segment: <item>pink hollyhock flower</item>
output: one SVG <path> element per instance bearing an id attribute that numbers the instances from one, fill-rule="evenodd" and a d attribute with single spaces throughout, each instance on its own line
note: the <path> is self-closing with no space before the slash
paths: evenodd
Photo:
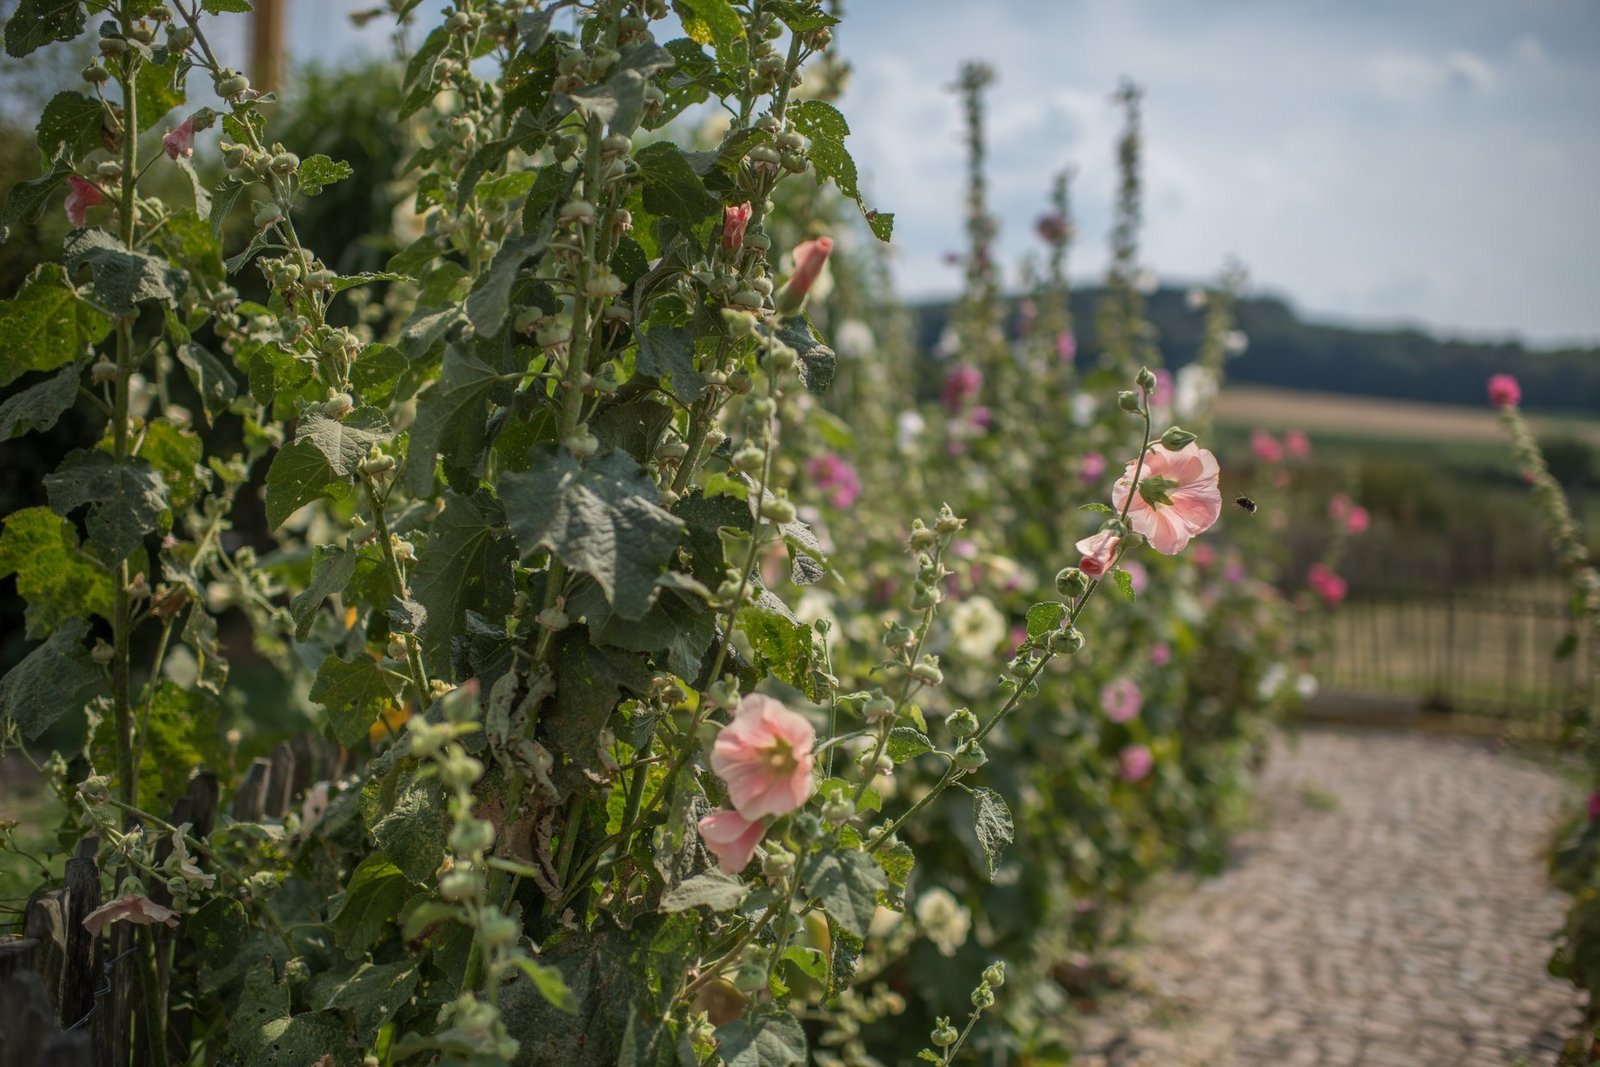
<path id="1" fill-rule="evenodd" d="M 1344 600 L 1347 594 L 1347 582 L 1324 563 L 1319 562 L 1312 565 L 1307 571 L 1307 583 L 1316 594 L 1330 607 Z"/>
<path id="2" fill-rule="evenodd" d="M 1159 369 L 1154 372 L 1156 384 L 1151 394 L 1151 403 L 1156 407 L 1169 407 L 1174 395 L 1174 384 L 1172 375 L 1164 369 Z"/>
<path id="3" fill-rule="evenodd" d="M 190 115 L 181 123 L 163 136 L 163 145 L 166 153 L 171 160 L 191 157 L 193 153 L 193 143 L 196 130 L 194 116 Z"/>
<path id="4" fill-rule="evenodd" d="M 1110 531 L 1103 531 L 1078 542 L 1075 547 L 1083 555 L 1078 568 L 1091 579 L 1099 579 L 1109 570 L 1115 561 L 1120 539 Z"/>
<path id="5" fill-rule="evenodd" d="M 974 366 L 963 364 L 952 368 L 946 375 L 941 392 L 941 401 L 947 410 L 956 411 L 964 407 L 980 393 L 983 383 L 983 373 Z"/>
<path id="6" fill-rule="evenodd" d="M 721 729 L 714 743 L 711 758 L 712 769 L 726 784 L 732 804 L 746 820 L 787 813 L 803 805 L 816 787 L 812 774 L 815 733 L 810 722 L 775 699 L 762 694 L 749 694 L 742 699 L 731 723 Z"/>
<path id="7" fill-rule="evenodd" d="M 120 920 L 142 925 L 163 923 L 169 927 L 176 927 L 178 923 L 177 913 L 142 895 L 129 895 L 111 901 L 92 911 L 82 920 L 84 928 L 93 936 L 97 936 L 106 925 Z"/>
<path id="8" fill-rule="evenodd" d="M 1347 519 L 1353 505 L 1349 497 L 1344 494 L 1336 494 L 1329 499 L 1327 512 L 1329 519 L 1336 523 L 1343 524 Z"/>
<path id="9" fill-rule="evenodd" d="M 1159 553 L 1173 555 L 1182 550 L 1192 538 L 1210 528 L 1220 516 L 1222 503 L 1219 485 L 1219 467 L 1213 454 L 1191 442 L 1175 451 L 1159 443 L 1152 445 L 1146 454 L 1138 488 L 1128 508 L 1128 521 L 1134 530 L 1146 537 Z M 1120 512 L 1128 500 L 1137 462 L 1133 460 L 1113 488 L 1113 507 Z"/>
<path id="10" fill-rule="evenodd" d="M 1311 444 L 1308 437 L 1303 431 L 1297 429 L 1289 431 L 1285 434 L 1283 442 L 1285 449 L 1290 457 L 1298 459 L 1308 458 L 1311 453 Z"/>
<path id="11" fill-rule="evenodd" d="M 1118 678 L 1103 687 L 1100 694 L 1102 709 L 1109 720 L 1116 723 L 1124 723 L 1136 717 L 1142 707 L 1142 693 L 1137 684 L 1129 678 Z"/>
<path id="12" fill-rule="evenodd" d="M 980 405 L 973 408 L 969 415 L 969 420 L 974 429 L 981 431 L 987 430 L 992 422 L 992 413 L 988 407 Z"/>
<path id="13" fill-rule="evenodd" d="M 1164 643 L 1158 643 L 1150 649 L 1150 656 L 1152 664 L 1158 668 L 1164 668 L 1170 663 L 1171 657 L 1170 647 Z"/>
<path id="14" fill-rule="evenodd" d="M 793 314 L 798 311 L 824 267 L 835 243 L 830 237 L 824 236 L 803 242 L 796 246 L 793 252 L 796 264 L 795 270 L 777 299 L 777 310 L 782 314 Z"/>
<path id="15" fill-rule="evenodd" d="M 1262 430 L 1256 430 L 1251 433 L 1250 444 L 1251 450 L 1258 460 L 1264 463 L 1274 464 L 1282 461 L 1284 453 L 1283 447 L 1274 437 Z"/>
<path id="16" fill-rule="evenodd" d="M 1080 462 L 1079 473 L 1080 479 L 1085 485 L 1097 482 L 1104 473 L 1106 468 L 1106 461 L 1103 455 L 1097 452 L 1092 452 L 1085 455 Z"/>
<path id="17" fill-rule="evenodd" d="M 1370 526 L 1370 515 L 1367 509 L 1359 505 L 1351 507 L 1345 518 L 1345 528 L 1351 535 L 1359 535 L 1365 532 Z"/>
<path id="18" fill-rule="evenodd" d="M 1051 213 L 1041 216 L 1036 222 L 1036 232 L 1040 239 L 1049 244 L 1058 244 L 1064 242 L 1070 235 L 1072 231 L 1071 225 L 1060 213 Z"/>
<path id="19" fill-rule="evenodd" d="M 1021 624 L 1016 624 L 1012 626 L 1009 635 L 1010 645 L 1013 650 L 1019 650 L 1024 643 L 1028 641 L 1028 637 L 1026 627 Z"/>
<path id="20" fill-rule="evenodd" d="M 806 473 L 819 488 L 828 494 L 829 501 L 835 508 L 849 508 L 860 496 L 861 486 L 858 474 L 851 464 L 838 455 L 832 453 L 806 461 Z"/>
<path id="21" fill-rule="evenodd" d="M 1196 546 L 1190 557 L 1196 567 L 1205 568 L 1215 563 L 1217 557 L 1214 549 L 1210 545 L 1203 544 Z"/>
<path id="22" fill-rule="evenodd" d="M 1592 791 L 1588 797 L 1587 806 L 1588 817 L 1590 821 L 1600 821 L 1600 791 Z"/>
<path id="23" fill-rule="evenodd" d="M 1516 378 L 1510 374 L 1494 374 L 1488 381 L 1487 389 L 1489 400 L 1494 406 L 1502 408 L 1514 407 L 1520 404 L 1521 398 L 1520 386 Z"/>
<path id="24" fill-rule="evenodd" d="M 736 874 L 749 864 L 756 848 L 765 833 L 760 819 L 747 819 L 737 811 L 724 809 L 703 817 L 697 825 L 706 848 L 716 856 L 720 867 L 729 874 Z"/>
<path id="25" fill-rule="evenodd" d="M 102 188 L 92 182 L 77 175 L 67 175 L 69 190 L 65 203 L 65 212 L 70 223 L 75 227 L 83 227 L 86 223 L 86 214 L 89 209 L 105 202 L 106 197 Z"/>
<path id="26" fill-rule="evenodd" d="M 749 202 L 735 206 L 726 206 L 724 213 L 724 225 L 722 233 L 722 248 L 728 252 L 736 252 L 741 249 L 746 229 L 752 214 L 752 207 Z"/>
<path id="27" fill-rule="evenodd" d="M 1139 782 L 1148 776 L 1154 765 L 1154 757 L 1145 745 L 1132 745 L 1123 749 L 1119 758 L 1119 772 L 1123 780 L 1132 783 Z"/>
<path id="28" fill-rule="evenodd" d="M 1139 561 L 1130 559 L 1125 561 L 1122 566 L 1128 572 L 1131 586 L 1135 594 L 1143 593 L 1148 586 L 1148 571 Z"/>
<path id="29" fill-rule="evenodd" d="M 1243 565 L 1238 560 L 1231 560 L 1225 566 L 1222 573 L 1224 580 L 1232 584 L 1239 584 L 1245 580 L 1247 573 Z"/>
<path id="30" fill-rule="evenodd" d="M 1077 344 L 1074 334 L 1070 332 L 1062 332 L 1057 339 L 1057 350 L 1059 359 L 1064 362 L 1070 362 L 1075 359 Z"/>

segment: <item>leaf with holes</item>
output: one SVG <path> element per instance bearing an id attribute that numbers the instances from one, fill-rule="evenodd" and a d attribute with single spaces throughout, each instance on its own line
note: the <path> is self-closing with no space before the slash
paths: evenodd
<path id="1" fill-rule="evenodd" d="M 1014 842 L 1014 827 L 1011 813 L 1004 799 L 996 792 L 987 788 L 979 787 L 972 789 L 974 829 L 986 863 L 988 876 L 991 882 L 999 868 L 1004 850 Z"/>
<path id="2" fill-rule="evenodd" d="M 368 655 L 358 652 L 352 660 L 346 661 L 335 655 L 328 656 L 319 667 L 309 695 L 312 701 L 322 704 L 328 711 L 330 725 L 337 740 L 347 747 L 355 745 L 365 738 L 380 713 L 395 706 L 397 699 L 394 683 L 382 666 Z"/>
<path id="3" fill-rule="evenodd" d="M 81 644 L 91 628 L 84 618 L 69 618 L 56 628 L 47 641 L 34 649 L 0 679 L 0 719 L 15 722 L 24 741 L 32 741 L 64 714 L 79 710 L 78 694 L 104 676 Z"/>
<path id="4" fill-rule="evenodd" d="M 0 346 L 0 387 L 28 372 L 56 370 L 85 356 L 90 346 L 104 339 L 111 329 L 111 320 L 80 297 L 59 264 L 45 264 L 35 271 L 14 298 L 0 302 L 0 335 L 6 342 Z"/>
<path id="5" fill-rule="evenodd" d="M 68 366 L 50 378 L 18 393 L 0 403 L 0 443 L 28 433 L 47 431 L 53 427 L 64 412 L 71 408 L 78 396 L 80 367 Z"/>
<path id="6" fill-rule="evenodd" d="M 43 479 L 51 508 L 64 517 L 81 507 L 88 506 L 87 527 L 91 542 L 107 563 L 119 562 L 139 546 L 146 535 L 156 530 L 167 508 L 167 489 L 160 474 L 147 461 L 133 457 L 120 464 L 104 451 L 81 451 L 71 454 L 56 472 Z"/>

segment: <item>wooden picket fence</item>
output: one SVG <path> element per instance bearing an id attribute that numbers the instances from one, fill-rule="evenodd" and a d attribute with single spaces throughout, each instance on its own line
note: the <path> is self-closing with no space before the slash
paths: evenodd
<path id="1" fill-rule="evenodd" d="M 127 1064 L 137 1067 L 167 1067 L 134 1019 L 139 1009 L 138 961 L 134 957 L 134 929 L 125 923 L 112 924 L 102 939 L 89 935 L 82 920 L 103 903 L 97 839 L 86 837 L 66 864 L 62 885 L 35 893 L 26 906 L 20 934 L 0 935 L 0 1067 L 97 1067 Z M 315 782 L 336 776 L 343 753 L 322 739 L 304 733 L 277 746 L 268 757 L 254 759 L 233 796 L 229 814 L 235 823 L 281 818 Z M 174 825 L 191 824 L 191 835 L 206 839 L 218 822 L 219 783 L 213 773 L 192 776 L 186 794 L 178 800 L 167 820 Z M 155 939 L 158 995 L 168 988 L 170 973 L 181 968 L 188 947 L 182 931 L 157 924 L 146 928 Z M 170 1005 L 165 1049 L 189 1048 L 192 1018 L 181 1005 Z M 171 905 L 171 898 L 159 885 L 148 894 L 157 904 Z M 163 840 L 156 859 L 162 862 L 173 848 L 169 837 Z"/>

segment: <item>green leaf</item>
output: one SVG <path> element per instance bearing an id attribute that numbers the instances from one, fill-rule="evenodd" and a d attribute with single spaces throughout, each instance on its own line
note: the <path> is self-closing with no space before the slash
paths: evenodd
<path id="1" fill-rule="evenodd" d="M 63 91 L 55 95 L 46 105 L 36 125 L 37 142 L 42 156 L 47 160 L 63 158 L 75 161 L 102 146 L 104 106 L 100 100 L 72 91 Z"/>
<path id="2" fill-rule="evenodd" d="M 388 421 L 380 409 L 371 406 L 355 408 L 342 419 L 330 418 L 314 408 L 301 415 L 296 436 L 296 443 L 308 442 L 321 453 L 332 473 L 344 478 L 350 478 L 373 446 L 388 439 L 391 433 Z"/>
<path id="3" fill-rule="evenodd" d="M 351 371 L 351 381 L 362 398 L 369 403 L 382 403 L 392 395 L 396 383 L 409 367 L 405 356 L 394 346 L 382 343 L 373 343 L 362 350 Z"/>
<path id="4" fill-rule="evenodd" d="M 202 9 L 210 14 L 215 15 L 226 13 L 250 13 L 253 9 L 248 0 L 202 0 Z"/>
<path id="5" fill-rule="evenodd" d="M 150 696 L 147 715 L 141 713 L 142 751 L 137 777 L 139 804 L 168 811 L 184 792 L 192 772 L 201 767 L 221 768 L 227 757 L 219 729 L 219 706 L 213 694 L 185 688 L 169 680 L 163 680 Z M 97 765 L 115 765 L 116 737 L 114 724 L 109 716 L 101 720 L 92 740 L 92 753 Z"/>
<path id="6" fill-rule="evenodd" d="M 140 301 L 155 300 L 174 306 L 186 287 L 185 276 L 162 259 L 125 249 L 114 235 L 99 229 L 76 230 L 67 237 L 64 247 L 64 256 L 69 270 L 75 272 L 86 265 L 91 273 L 93 298 L 102 306 L 115 313 L 132 315 Z"/>
<path id="7" fill-rule="evenodd" d="M 184 367 L 191 382 L 200 397 L 205 418 L 208 425 L 220 414 L 226 411 L 238 392 L 238 384 L 231 371 L 215 356 L 201 345 L 190 342 L 176 346 L 176 357 Z"/>
<path id="8" fill-rule="evenodd" d="M 135 90 L 138 107 L 138 129 L 142 132 L 153 127 L 164 117 L 185 100 L 185 94 L 180 84 L 174 82 L 176 67 L 146 62 L 140 66 L 135 77 Z"/>
<path id="9" fill-rule="evenodd" d="M 819 179 L 831 180 L 840 191 L 857 205 L 873 232 L 880 240 L 887 241 L 892 233 L 893 215 L 868 210 L 860 193 L 856 166 L 844 144 L 850 128 L 843 116 L 833 105 L 821 100 L 798 101 L 790 107 L 787 116 L 794 122 L 796 129 L 812 141 L 808 154 Z"/>
<path id="10" fill-rule="evenodd" d="M 915 854 L 909 845 L 902 842 L 897 842 L 891 845 L 880 848 L 873 854 L 894 889 L 904 891 L 915 864 Z"/>
<path id="11" fill-rule="evenodd" d="M 692 403 L 700 399 L 706 389 L 706 380 L 695 365 L 694 333 L 687 328 L 658 326 L 639 334 L 640 345 L 636 363 L 637 372 L 655 377 L 670 379 L 674 396 L 686 403 Z"/>
<path id="12" fill-rule="evenodd" d="M 20 0 L 15 10 L 5 23 L 5 50 L 9 56 L 20 58 L 54 41 L 71 41 L 85 30 L 87 16 L 82 0 Z"/>
<path id="13" fill-rule="evenodd" d="M 670 887 L 662 898 L 661 910 L 668 913 L 683 911 L 702 906 L 709 908 L 711 912 L 723 912 L 735 909 L 749 893 L 749 886 L 739 879 L 717 870 L 710 870 Z"/>
<path id="14" fill-rule="evenodd" d="M 74 525 L 43 506 L 18 510 L 6 518 L 0 534 L 0 579 L 15 573 L 18 593 L 27 601 L 26 632 L 29 638 L 43 638 L 62 624 L 91 612 L 109 620 L 115 603 L 110 569 L 82 551 Z"/>
<path id="15" fill-rule="evenodd" d="M 804 1030 L 798 1020 L 786 1010 L 773 1006 L 761 1006 L 741 1018 L 717 1028 L 718 1051 L 727 1067 L 787 1067 L 808 1062 L 808 1050 Z"/>
<path id="16" fill-rule="evenodd" d="M 316 154 L 302 161 L 296 173 L 300 193 L 307 196 L 316 196 L 327 186 L 353 175 L 353 169 L 349 163 L 341 161 L 335 161 L 326 155 Z"/>
<path id="17" fill-rule="evenodd" d="M 335 277 L 331 285 L 332 292 L 337 293 L 350 289 L 381 282 L 397 282 L 409 280 L 408 276 L 390 271 L 381 272 L 363 272 L 352 275 L 342 275 Z"/>
<path id="18" fill-rule="evenodd" d="M 87 527 L 91 541 L 107 564 L 119 562 L 140 545 L 145 535 L 156 529 L 167 507 L 167 489 L 160 474 L 146 461 L 134 457 L 119 465 L 111 455 L 96 450 L 73 452 L 56 472 L 45 477 L 44 482 L 51 508 L 65 517 L 81 506 L 88 506 Z"/>
<path id="19" fill-rule="evenodd" d="M 1040 639 L 1059 628 L 1066 616 L 1066 607 L 1058 602 L 1043 602 L 1035 604 L 1028 609 L 1026 616 L 1026 628 L 1030 640 Z"/>
<path id="20" fill-rule="evenodd" d="M 1119 590 L 1127 601 L 1133 602 L 1136 596 L 1131 573 L 1125 569 L 1119 567 L 1115 573 L 1115 580 Z"/>
<path id="21" fill-rule="evenodd" d="M 804 884 L 809 895 L 820 899 L 827 914 L 845 930 L 857 937 L 865 938 L 877 906 L 877 894 L 887 888 L 888 882 L 882 869 L 862 851 L 826 851 L 818 854 L 807 865 L 804 876 Z"/>
<path id="22" fill-rule="evenodd" d="M 363 786 L 361 800 L 363 820 L 385 854 L 414 885 L 430 884 L 444 856 L 450 824 L 441 784 L 436 777 L 425 777 L 416 761 L 404 761 L 387 774 L 370 778 Z"/>
<path id="23" fill-rule="evenodd" d="M 652 676 L 643 655 L 591 645 L 580 628 L 570 628 L 553 647 L 557 686 L 554 711 L 546 720 L 550 742 L 581 768 L 597 770 L 599 763 L 597 737 L 609 720 L 624 691 L 636 697 L 648 693 Z"/>
<path id="24" fill-rule="evenodd" d="M 935 750 L 933 743 L 921 732 L 912 727 L 900 726 L 891 729 L 886 748 L 886 752 L 897 765 Z"/>
<path id="25" fill-rule="evenodd" d="M 654 600 L 659 583 L 681 540 L 684 524 L 657 504 L 658 488 L 647 472 L 631 458 L 615 451 L 591 460 L 585 468 L 566 449 L 542 444 L 531 471 L 505 475 L 500 493 L 513 532 L 524 558 L 542 548 L 550 551 L 569 567 L 594 578 L 617 614 L 629 619 L 641 619 Z"/>
<path id="26" fill-rule="evenodd" d="M 499 332 L 509 312 L 512 287 L 525 263 L 543 253 L 546 243 L 541 236 L 523 235 L 508 240 L 497 253 L 491 265 L 465 303 L 466 314 L 481 337 L 491 337 Z"/>
<path id="27" fill-rule="evenodd" d="M 72 407 L 78 395 L 80 368 L 75 365 L 63 368 L 59 373 L 0 402 L 0 443 L 28 433 L 48 431 L 55 425 L 61 414 Z"/>
<path id="28" fill-rule="evenodd" d="M 208 218 L 213 236 L 219 238 L 233 207 L 245 191 L 245 184 L 227 179 L 213 191 Z"/>
<path id="29" fill-rule="evenodd" d="M 1080 505 L 1079 510 L 1101 513 L 1114 516 L 1118 513 L 1108 505 L 1098 502 L 1093 502 Z"/>
<path id="30" fill-rule="evenodd" d="M 322 452 L 310 441 L 298 440 L 278 450 L 269 469 L 266 480 L 266 514 L 270 529 L 277 528 L 303 505 L 329 494 L 339 483 Z"/>
<path id="31" fill-rule="evenodd" d="M 312 573 L 308 586 L 291 599 L 290 612 L 296 624 L 295 635 L 297 640 L 305 641 L 322 603 L 328 596 L 343 592 L 354 573 L 359 554 L 356 549 L 333 546 L 314 546 L 312 552 Z"/>
<path id="32" fill-rule="evenodd" d="M 802 689 L 810 698 L 817 695 L 812 673 L 820 664 L 814 629 L 796 620 L 778 598 L 763 588 L 754 604 L 738 613 L 738 627 L 749 641 L 757 670 L 762 673 L 769 673 L 784 683 Z"/>
<path id="33" fill-rule="evenodd" d="M 430 495 L 434 487 L 436 461 L 441 457 L 460 471 L 475 468 L 487 443 L 486 418 L 489 395 L 499 381 L 498 372 L 475 355 L 454 345 L 446 348 L 440 376 L 418 399 L 416 417 L 411 429 L 406 463 L 400 477 L 400 484 L 418 496 Z"/>
<path id="34" fill-rule="evenodd" d="M 383 852 L 368 853 L 352 874 L 340 907 L 332 920 L 336 944 L 351 958 L 359 957 L 383 939 L 414 890 L 404 874 Z"/>
<path id="35" fill-rule="evenodd" d="M 0 302 L 0 336 L 5 342 L 0 348 L 0 387 L 28 372 L 56 370 L 85 356 L 90 346 L 104 339 L 111 327 L 111 320 L 80 298 L 59 264 L 45 264 L 33 274 L 15 298 Z"/>
<path id="36" fill-rule="evenodd" d="M 346 661 L 335 655 L 328 656 L 319 667 L 309 695 L 311 700 L 326 706 L 335 738 L 346 747 L 352 747 L 366 738 L 379 713 L 396 705 L 397 699 L 393 681 L 378 662 L 363 652 L 358 652 L 352 660 Z"/>
<path id="37" fill-rule="evenodd" d="M 702 44 L 714 44 L 720 52 L 744 41 L 745 30 L 743 21 L 738 13 L 727 0 L 674 0 L 674 6 L 678 11 L 686 32 L 690 38 Z"/>
<path id="38" fill-rule="evenodd" d="M 1004 850 L 1014 839 L 1014 830 L 1012 817 L 1005 800 L 993 790 L 983 787 L 972 789 L 974 826 L 978 842 L 983 852 L 991 882 L 999 868 Z"/>
<path id="39" fill-rule="evenodd" d="M 443 510 L 431 525 L 426 542 L 417 546 L 418 558 L 411 582 L 413 597 L 426 608 L 428 620 L 422 631 L 423 657 L 431 675 L 450 677 L 450 636 L 460 632 L 469 609 L 489 618 L 503 617 L 511 610 L 514 596 L 513 571 L 518 553 L 498 504 L 485 492 L 468 497 L 447 491 Z"/>
<path id="40" fill-rule="evenodd" d="M 208 467 L 202 466 L 203 444 L 197 433 L 158 418 L 146 423 L 139 445 L 138 456 L 151 464 L 167 487 L 168 507 L 177 510 L 187 509 L 210 485 L 212 475 Z M 109 453 L 114 445 L 108 436 L 101 445 Z"/>
<path id="41" fill-rule="evenodd" d="M 514 961 L 516 965 L 533 983 L 538 992 L 554 1007 L 560 1011 L 574 1015 L 578 1010 L 577 999 L 564 981 L 559 971 L 552 967 L 546 966 L 524 956 L 517 956 Z"/>
<path id="42" fill-rule="evenodd" d="M 367 1046 L 376 1038 L 378 1030 L 393 1017 L 413 996 L 419 979 L 418 962 L 413 959 L 403 959 L 391 963 L 381 964 L 363 963 L 348 977 L 321 998 L 321 1010 L 339 1012 L 352 1021 L 359 1043 Z M 335 921 L 336 936 L 340 929 Z"/>
<path id="43" fill-rule="evenodd" d="M 690 225 L 720 212 L 722 204 L 707 189 L 680 148 L 668 141 L 658 141 L 640 150 L 635 156 L 643 183 L 643 204 L 646 211 L 656 216 L 670 216 Z"/>
<path id="44" fill-rule="evenodd" d="M 818 395 L 827 393 L 831 387 L 837 366 L 837 354 L 821 340 L 807 316 L 797 315 L 783 319 L 778 332 L 779 339 L 795 349 L 799 358 L 798 373 L 807 390 Z"/>
<path id="45" fill-rule="evenodd" d="M 13 226 L 35 222 L 58 188 L 72 171 L 66 163 L 58 161 L 48 172 L 37 178 L 13 184 L 6 196 L 4 207 L 0 211 L 0 244 L 9 239 Z"/>
<path id="46" fill-rule="evenodd" d="M 200 688 L 220 695 L 227 681 L 229 666 L 221 652 L 217 623 L 204 609 L 203 605 L 197 603 L 189 611 L 182 636 L 195 658 L 196 685 Z"/>
<path id="47" fill-rule="evenodd" d="M 78 693 L 101 679 L 102 674 L 81 644 L 91 626 L 84 618 L 70 618 L 63 621 L 45 642 L 34 649 L 0 679 L 0 718 L 15 722 L 24 741 L 33 741 L 60 717 L 79 708 Z"/>

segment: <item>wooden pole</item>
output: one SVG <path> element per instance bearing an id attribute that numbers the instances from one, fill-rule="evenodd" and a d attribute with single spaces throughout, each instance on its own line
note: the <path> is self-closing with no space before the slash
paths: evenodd
<path id="1" fill-rule="evenodd" d="M 248 74 L 256 88 L 262 91 L 276 91 L 279 87 L 283 64 L 284 0 L 254 0 L 254 13 L 252 22 L 251 62 Z"/>

